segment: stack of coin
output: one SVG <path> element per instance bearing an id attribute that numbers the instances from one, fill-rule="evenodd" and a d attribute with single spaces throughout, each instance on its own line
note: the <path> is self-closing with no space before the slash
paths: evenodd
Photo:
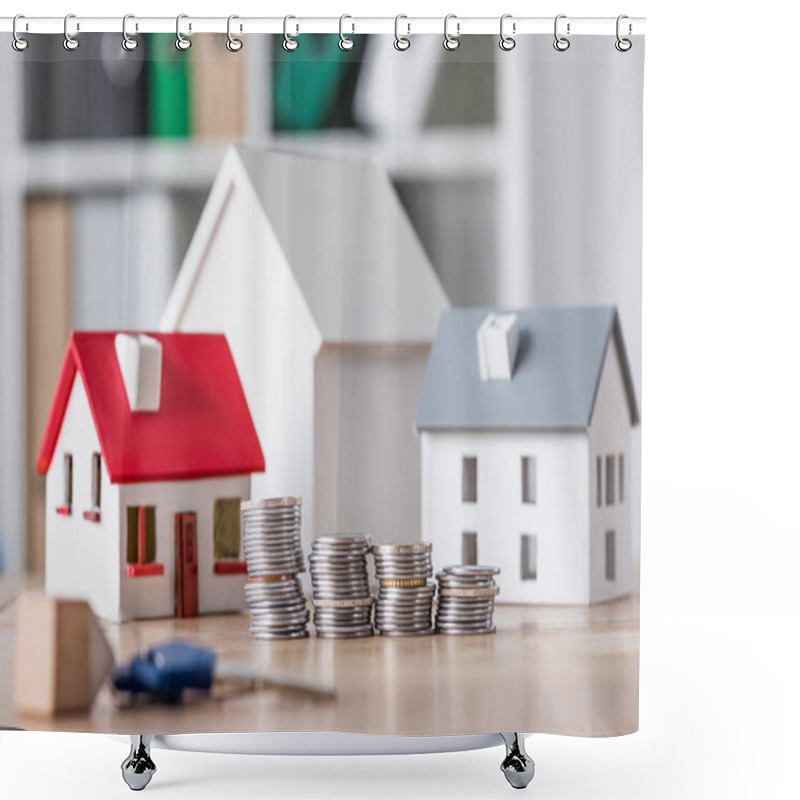
<path id="1" fill-rule="evenodd" d="M 314 603 L 314 623 L 317 636 L 323 638 L 358 638 L 372 635 L 372 598 L 369 587 L 366 556 L 370 549 L 369 537 L 362 535 L 327 535 L 314 538 L 309 561 Z"/>
<path id="2" fill-rule="evenodd" d="M 383 636 L 408 636 L 429 634 L 434 632 L 432 625 L 432 606 L 436 585 L 428 580 L 433 574 L 431 558 L 432 544 L 423 542 L 412 544 L 391 544 L 373 545 L 372 550 L 375 561 L 376 577 L 379 583 L 375 614 L 375 627 Z"/>
<path id="3" fill-rule="evenodd" d="M 493 622 L 494 599 L 500 590 L 493 578 L 500 573 L 499 568 L 484 566 L 462 565 L 446 567 L 437 574 L 438 590 L 436 621 L 436 629 L 441 634 L 473 634 L 494 633 L 496 629 Z"/>
<path id="4" fill-rule="evenodd" d="M 245 591 L 251 614 L 250 632 L 258 639 L 285 638 L 299 638 L 308 636 L 307 626 L 309 615 L 301 584 L 296 574 L 305 570 L 300 540 L 301 518 L 301 499 L 288 497 L 248 501 L 241 503 L 243 530 L 243 548 L 247 564 L 248 576 Z"/>

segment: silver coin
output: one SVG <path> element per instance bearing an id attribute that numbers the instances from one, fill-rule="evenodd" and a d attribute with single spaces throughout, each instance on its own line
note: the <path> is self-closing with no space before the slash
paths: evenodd
<path id="1" fill-rule="evenodd" d="M 377 556 L 427 553 L 431 553 L 432 549 L 431 543 L 425 542 L 420 542 L 416 543 L 377 544 L 372 546 L 372 553 Z"/>
<path id="2" fill-rule="evenodd" d="M 381 630 L 379 635 L 392 638 L 400 638 L 414 636 L 426 636 L 435 633 L 435 629 L 432 627 L 430 628 L 411 631 L 395 630 Z"/>
<path id="3" fill-rule="evenodd" d="M 298 497 L 293 497 L 285 496 L 283 497 L 277 497 L 261 499 L 253 499 L 241 502 L 240 508 L 244 511 L 248 511 L 252 509 L 267 509 L 293 507 L 302 507 L 302 498 Z"/>
<path id="4" fill-rule="evenodd" d="M 357 597 L 353 598 L 339 598 L 331 600 L 314 599 L 314 604 L 315 608 L 323 608 L 338 609 L 364 607 L 371 608 L 373 601 L 372 597 Z"/>

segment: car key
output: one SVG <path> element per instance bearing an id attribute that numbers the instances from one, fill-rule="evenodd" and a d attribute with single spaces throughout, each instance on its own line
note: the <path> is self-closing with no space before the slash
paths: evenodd
<path id="1" fill-rule="evenodd" d="M 229 681 L 252 686 L 261 685 L 297 691 L 323 697 L 333 697 L 336 693 L 335 687 L 329 684 L 255 669 L 245 664 L 217 659 L 215 651 L 178 640 L 174 640 L 150 648 L 144 655 L 136 655 L 128 663 L 115 667 L 111 674 L 111 683 L 117 691 L 135 694 L 145 693 L 171 702 L 180 702 L 185 690 L 210 690 L 217 681 Z"/>

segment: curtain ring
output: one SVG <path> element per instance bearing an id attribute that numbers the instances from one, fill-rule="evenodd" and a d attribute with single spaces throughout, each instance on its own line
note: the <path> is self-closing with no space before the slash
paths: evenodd
<path id="1" fill-rule="evenodd" d="M 340 49 L 344 51 L 352 50 L 354 46 L 354 40 L 348 37 L 344 36 L 343 29 L 343 24 L 345 19 L 353 19 L 349 14 L 343 14 L 339 20 L 339 35 L 340 39 L 338 44 Z M 354 33 L 355 28 L 354 24 L 352 24 L 352 29 Z"/>
<path id="2" fill-rule="evenodd" d="M 135 19 L 134 15 L 130 14 L 126 14 L 123 18 L 122 25 L 122 48 L 129 52 L 135 50 L 138 46 L 138 40 L 127 33 L 127 23 L 129 19 Z M 138 32 L 138 23 L 135 28 Z"/>
<path id="3" fill-rule="evenodd" d="M 25 19 L 24 15 L 19 14 L 14 16 L 12 26 L 12 46 L 15 51 L 21 52 L 28 48 L 29 43 L 28 40 L 18 35 L 17 26 L 18 20 Z"/>
<path id="4" fill-rule="evenodd" d="M 406 37 L 410 34 L 410 23 L 407 23 L 407 36 L 402 38 L 399 34 L 399 23 L 401 19 L 408 19 L 405 14 L 400 14 L 395 19 L 395 37 L 394 46 L 397 51 L 404 51 L 408 50 L 411 44 L 410 39 Z"/>
<path id="5" fill-rule="evenodd" d="M 503 14 L 500 19 L 500 36 L 499 47 L 506 52 L 513 50 L 516 45 L 516 41 L 512 36 L 505 34 L 504 28 L 506 19 L 512 19 L 512 14 Z M 516 23 L 512 23 L 512 33 L 516 33 Z"/>
<path id="6" fill-rule="evenodd" d="M 284 40 L 282 44 L 284 50 L 291 52 L 295 51 L 299 46 L 299 41 L 295 38 L 291 37 L 288 32 L 288 24 L 289 20 L 294 20 L 297 18 L 292 15 L 288 15 L 284 18 L 283 31 Z M 299 32 L 299 26 L 296 26 L 296 32 Z"/>
<path id="7" fill-rule="evenodd" d="M 443 45 L 446 50 L 451 52 L 456 50 L 460 45 L 460 41 L 458 37 L 460 34 L 460 22 L 456 22 L 456 35 L 450 35 L 448 28 L 450 19 L 457 19 L 457 15 L 453 14 L 448 14 L 444 20 L 444 36 Z"/>
<path id="8" fill-rule="evenodd" d="M 243 46 L 243 40 L 233 36 L 231 30 L 231 25 L 232 21 L 240 18 L 236 15 L 232 15 L 228 17 L 227 26 L 227 38 L 226 47 L 231 52 L 237 52 L 241 50 Z M 242 29 L 240 25 L 240 31 Z"/>
<path id="9" fill-rule="evenodd" d="M 188 18 L 188 14 L 179 14 L 176 19 L 176 40 L 175 45 L 178 50 L 185 51 L 189 49 L 192 43 L 190 39 L 182 35 L 180 28 L 181 20 Z M 191 33 L 191 23 L 188 27 Z"/>
<path id="10" fill-rule="evenodd" d="M 73 51 L 77 49 L 79 45 L 78 39 L 70 35 L 68 28 L 70 19 L 75 19 L 77 15 L 69 13 L 64 17 L 64 35 L 63 48 L 69 51 Z M 76 30 L 79 31 L 79 24 L 76 23 Z"/>
<path id="11" fill-rule="evenodd" d="M 559 21 L 568 17 L 564 14 L 560 14 L 555 17 L 554 24 L 554 41 L 553 45 L 556 50 L 560 52 L 563 52 L 569 49 L 571 43 L 569 39 L 559 34 Z M 567 37 L 571 31 L 571 23 L 567 21 L 566 32 Z"/>
<path id="12" fill-rule="evenodd" d="M 621 52 L 626 52 L 630 50 L 632 46 L 632 41 L 628 38 L 621 37 L 621 21 L 630 18 L 626 15 L 620 15 L 616 21 L 616 37 L 615 48 Z M 632 26 L 629 22 L 628 27 L 629 36 L 632 32 Z"/>

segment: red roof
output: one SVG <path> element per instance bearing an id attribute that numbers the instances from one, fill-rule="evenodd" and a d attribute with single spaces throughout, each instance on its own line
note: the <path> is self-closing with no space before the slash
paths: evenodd
<path id="1" fill-rule="evenodd" d="M 37 462 L 38 473 L 47 473 L 55 449 L 76 373 L 82 378 L 108 473 L 113 483 L 190 479 L 265 471 L 264 459 L 235 364 L 225 336 L 221 334 L 146 333 L 162 344 L 161 393 L 159 411 L 150 413 L 131 413 L 115 349 L 115 332 L 74 332 L 70 338 Z"/>

